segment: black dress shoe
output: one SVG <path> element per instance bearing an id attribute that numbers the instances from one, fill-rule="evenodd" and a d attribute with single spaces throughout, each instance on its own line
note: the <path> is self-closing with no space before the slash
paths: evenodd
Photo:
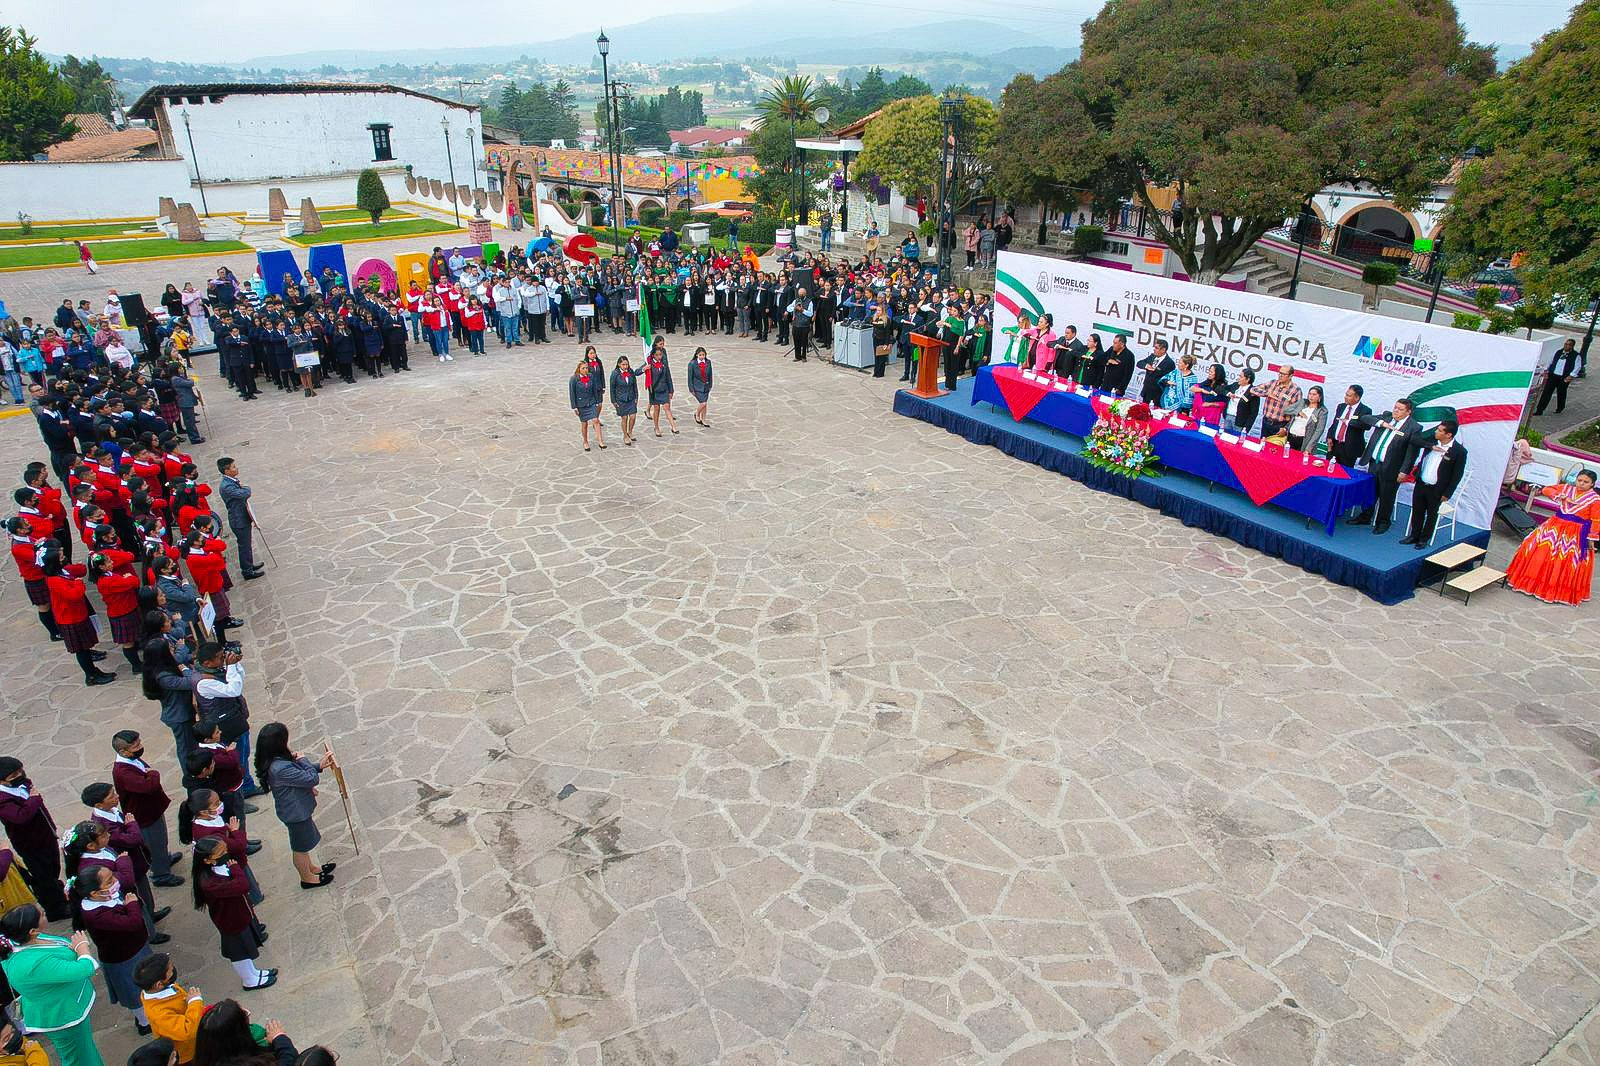
<path id="1" fill-rule="evenodd" d="M 148 943 L 154 945 L 158 945 L 167 943 L 171 941 L 171 935 L 166 933 L 158 932 L 148 938 Z"/>
<path id="2" fill-rule="evenodd" d="M 1403 545 L 1414 545 L 1418 543 L 1416 538 L 1408 534 L 1407 536 L 1400 539 L 1399 543 Z"/>
<path id="3" fill-rule="evenodd" d="M 244 990 L 258 990 L 270 987 L 276 983 L 278 975 L 278 971 L 274 969 L 262 971 L 262 977 L 256 985 L 246 986 Z"/>
<path id="4" fill-rule="evenodd" d="M 1347 520 L 1347 524 L 1352 525 L 1365 525 L 1370 524 L 1373 520 L 1373 515 L 1370 513 L 1359 514 Z"/>
<path id="5" fill-rule="evenodd" d="M 1372 531 L 1374 535 L 1383 535 L 1391 528 L 1389 523 L 1374 524 Z"/>
<path id="6" fill-rule="evenodd" d="M 265 794 L 265 790 L 258 785 L 255 785 L 249 788 L 243 789 L 238 793 L 241 799 L 248 798 L 257 797 Z M 246 810 L 249 811 L 249 805 L 246 805 Z"/>
<path id="7" fill-rule="evenodd" d="M 246 855 L 253 855 L 261 851 L 263 846 L 260 841 L 253 841 L 246 844 Z"/>
<path id="8" fill-rule="evenodd" d="M 136 1030 L 141 1037 L 147 1037 L 151 1035 L 152 1031 L 151 1027 L 142 1023 L 139 1023 L 136 1019 Z"/>
<path id="9" fill-rule="evenodd" d="M 185 879 L 181 876 L 173 874 L 152 879 L 152 884 L 161 887 L 178 887 L 185 883 Z"/>
<path id="10" fill-rule="evenodd" d="M 1431 550 L 1431 542 L 1419 541 L 1415 542 L 1415 548 L 1418 550 Z"/>
<path id="11" fill-rule="evenodd" d="M 259 812 L 259 807 L 253 804 L 247 803 L 242 803 L 242 809 L 245 814 L 254 814 Z"/>
<path id="12" fill-rule="evenodd" d="M 330 862 L 321 865 L 321 873 L 325 875 L 332 874 L 336 869 L 338 864 L 335 862 Z"/>
<path id="13" fill-rule="evenodd" d="M 181 852 L 169 852 L 169 865 L 179 863 L 184 858 Z M 182 882 L 181 876 L 177 881 Z"/>
<path id="14" fill-rule="evenodd" d="M 242 574 L 242 580 L 247 581 L 257 579 L 263 577 L 264 575 L 262 571 L 256 570 L 258 571 L 247 571 Z"/>
<path id="15" fill-rule="evenodd" d="M 244 619 L 229 615 L 230 616 L 220 621 L 218 625 L 229 629 L 243 626 L 246 623 Z"/>
<path id="16" fill-rule="evenodd" d="M 333 876 L 326 874 L 322 874 L 316 882 L 301 882 L 300 886 L 302 890 L 309 890 L 323 887 L 333 882 Z"/>
<path id="17" fill-rule="evenodd" d="M 115 681 L 117 676 L 115 673 L 101 672 L 87 677 L 85 681 L 86 686 L 99 686 L 109 684 Z"/>
<path id="18" fill-rule="evenodd" d="M 96 662 L 103 661 L 107 658 L 107 653 L 102 651 L 95 650 L 90 652 L 91 659 Z"/>
<path id="19" fill-rule="evenodd" d="M 172 908 L 169 906 L 157 909 L 151 913 L 152 922 L 158 923 L 170 915 Z"/>

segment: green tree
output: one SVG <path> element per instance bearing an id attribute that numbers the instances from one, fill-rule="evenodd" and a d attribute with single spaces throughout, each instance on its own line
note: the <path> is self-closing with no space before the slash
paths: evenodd
<path id="1" fill-rule="evenodd" d="M 1540 293 L 1588 299 L 1600 294 L 1600 148 L 1596 135 L 1594 86 L 1600 83 L 1600 0 L 1586 0 L 1575 8 L 1566 26 L 1542 38 L 1531 54 L 1482 88 L 1466 124 L 1471 143 L 1486 155 L 1466 162 L 1444 216 L 1444 247 L 1455 268 L 1479 266 L 1496 257 L 1524 251 L 1529 279 Z"/>
<path id="2" fill-rule="evenodd" d="M 1403 208 L 1414 205 L 1448 172 L 1459 143 L 1455 134 L 1473 91 L 1493 70 L 1490 50 L 1467 43 L 1452 5 L 1436 0 L 1400 5 L 1383 0 L 1186 0 L 1174 4 L 1112 2 L 1084 26 L 1081 58 L 1046 83 L 1064 123 L 1087 124 L 1104 134 L 1104 152 L 1081 172 L 1081 184 L 1132 198 L 1148 208 L 1155 236 L 1173 250 L 1191 279 L 1214 283 L 1262 234 L 1296 212 L 1307 195 L 1332 182 L 1366 182 L 1389 195 Z M 1149 197 L 1151 186 L 1172 186 L 1187 206 L 1181 226 L 1171 226 Z"/>
<path id="3" fill-rule="evenodd" d="M 72 88 L 34 47 L 35 39 L 19 28 L 0 26 L 0 160 L 9 161 L 27 160 L 47 146 L 71 136 L 77 128 L 65 119 L 77 102 Z"/>
<path id="4" fill-rule="evenodd" d="M 795 193 L 791 192 L 790 211 L 784 215 L 799 218 L 803 210 L 805 182 L 810 178 L 809 174 L 796 175 L 801 155 L 794 145 L 794 138 L 815 129 L 814 115 L 823 104 L 823 94 L 809 76 L 790 75 L 785 77 L 765 90 L 758 105 L 762 131 L 772 130 L 788 137 L 784 169 L 792 189 L 798 188 L 799 203 L 794 202 Z"/>
<path id="5" fill-rule="evenodd" d="M 899 189 L 908 198 L 936 193 L 939 181 L 943 138 L 939 99 L 929 95 L 892 102 L 865 128 L 863 148 L 857 166 L 862 174 L 875 174 L 881 180 Z M 983 169 L 982 161 L 988 159 L 996 122 L 994 106 L 984 98 L 962 96 L 958 134 L 957 182 L 954 197 L 958 207 L 970 197 L 972 181 Z"/>
<path id="6" fill-rule="evenodd" d="M 61 76 L 71 87 L 75 97 L 75 110 L 80 113 L 109 114 L 113 106 L 121 102 L 115 79 L 95 58 L 85 61 L 68 54 L 59 67 Z"/>
<path id="7" fill-rule="evenodd" d="M 392 206 L 381 178 L 376 169 L 368 168 L 362 170 L 358 176 L 355 201 L 357 208 L 369 214 L 372 223 L 375 227 L 379 222 L 383 212 Z"/>
<path id="8" fill-rule="evenodd" d="M 852 97 L 852 108 L 860 117 L 869 114 L 887 104 L 891 99 L 883 71 L 881 67 L 872 67 L 861 79 L 855 88 Z"/>
<path id="9" fill-rule="evenodd" d="M 1102 175 L 1100 162 L 1107 150 L 1107 134 L 1096 126 L 1082 109 L 1062 110 L 1077 104 L 1076 96 L 1059 83 L 1072 77 L 1068 71 L 1038 81 L 1030 75 L 1017 76 L 1004 90 L 988 159 L 996 193 L 1010 200 L 1071 207 L 1079 201 L 1083 192 L 1098 192 L 1097 201 L 1104 202 L 1115 198 L 1109 189 L 1094 189 L 1093 182 Z"/>
<path id="10" fill-rule="evenodd" d="M 900 74 L 893 82 L 888 85 L 888 96 L 890 100 L 897 100 L 932 94 L 932 87 L 924 79 L 907 74 Z"/>

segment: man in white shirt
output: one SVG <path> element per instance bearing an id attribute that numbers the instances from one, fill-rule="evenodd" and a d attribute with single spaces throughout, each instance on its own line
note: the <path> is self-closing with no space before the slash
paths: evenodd
<path id="1" fill-rule="evenodd" d="M 1412 511 L 1408 534 L 1400 543 L 1413 545 L 1420 550 L 1430 549 L 1441 503 L 1452 497 L 1461 481 L 1468 452 L 1456 439 L 1458 428 L 1457 421 L 1446 419 L 1435 428 L 1433 444 L 1422 448 L 1411 475 L 1415 478 Z"/>

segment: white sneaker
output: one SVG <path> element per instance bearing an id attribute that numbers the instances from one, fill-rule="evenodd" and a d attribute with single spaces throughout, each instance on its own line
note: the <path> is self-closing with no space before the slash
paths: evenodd
<path id="1" fill-rule="evenodd" d="M 444 356 L 445 361 L 454 361 L 453 356 L 448 354 Z"/>
<path id="2" fill-rule="evenodd" d="M 446 361 L 446 356 L 441 355 L 437 357 L 438 361 L 442 364 Z"/>

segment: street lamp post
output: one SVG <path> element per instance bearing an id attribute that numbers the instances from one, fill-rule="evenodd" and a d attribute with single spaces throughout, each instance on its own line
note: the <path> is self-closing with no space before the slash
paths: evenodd
<path id="1" fill-rule="evenodd" d="M 938 278 L 940 286 L 948 285 L 950 280 L 950 243 L 945 238 L 947 230 L 953 235 L 954 187 L 954 174 L 957 158 L 957 146 L 961 101 L 958 96 L 947 92 L 939 102 L 943 139 L 941 165 L 939 222 L 936 230 Z"/>
<path id="2" fill-rule="evenodd" d="M 200 171 L 197 155 L 195 151 L 189 112 L 185 107 L 180 113 L 185 125 L 187 138 L 190 149 L 190 158 L 194 165 L 196 178 L 199 189 L 203 212 L 209 219 L 209 211 L 206 200 L 203 178 Z"/>
<path id="3" fill-rule="evenodd" d="M 1296 299 L 1301 262 L 1303 255 L 1309 219 L 1315 217 L 1313 212 L 1309 209 L 1311 201 L 1309 197 L 1303 202 L 1296 221 L 1297 239 L 1297 249 L 1291 281 L 1287 297 L 1290 301 Z"/>
<path id="4" fill-rule="evenodd" d="M 466 138 L 468 142 L 469 156 L 471 163 L 474 214 L 474 218 L 482 218 L 482 213 L 477 202 L 477 195 L 476 152 L 474 148 L 474 132 L 470 124 L 466 131 Z"/>
<path id="5" fill-rule="evenodd" d="M 596 41 L 597 47 L 602 60 L 603 88 L 602 104 L 605 115 L 608 163 L 612 172 L 608 185 L 611 202 L 608 209 L 613 236 L 614 255 L 620 254 L 620 237 L 616 221 L 617 201 L 615 190 L 616 132 L 616 123 L 613 117 L 613 99 L 609 73 L 608 60 L 610 41 L 602 30 Z"/>
<path id="6" fill-rule="evenodd" d="M 459 190 L 455 188 L 455 182 L 453 168 L 453 157 L 451 152 L 448 116 L 441 118 L 441 123 L 447 155 L 447 163 L 453 194 L 451 198 L 455 216 L 456 226 L 460 226 L 459 199 Z"/>
<path id="7" fill-rule="evenodd" d="M 1431 323 L 1440 293 L 1445 272 L 1442 254 L 1442 240 L 1438 240 L 1430 253 L 1428 262 L 1430 271 L 1433 275 L 1433 284 L 1424 322 Z"/>

